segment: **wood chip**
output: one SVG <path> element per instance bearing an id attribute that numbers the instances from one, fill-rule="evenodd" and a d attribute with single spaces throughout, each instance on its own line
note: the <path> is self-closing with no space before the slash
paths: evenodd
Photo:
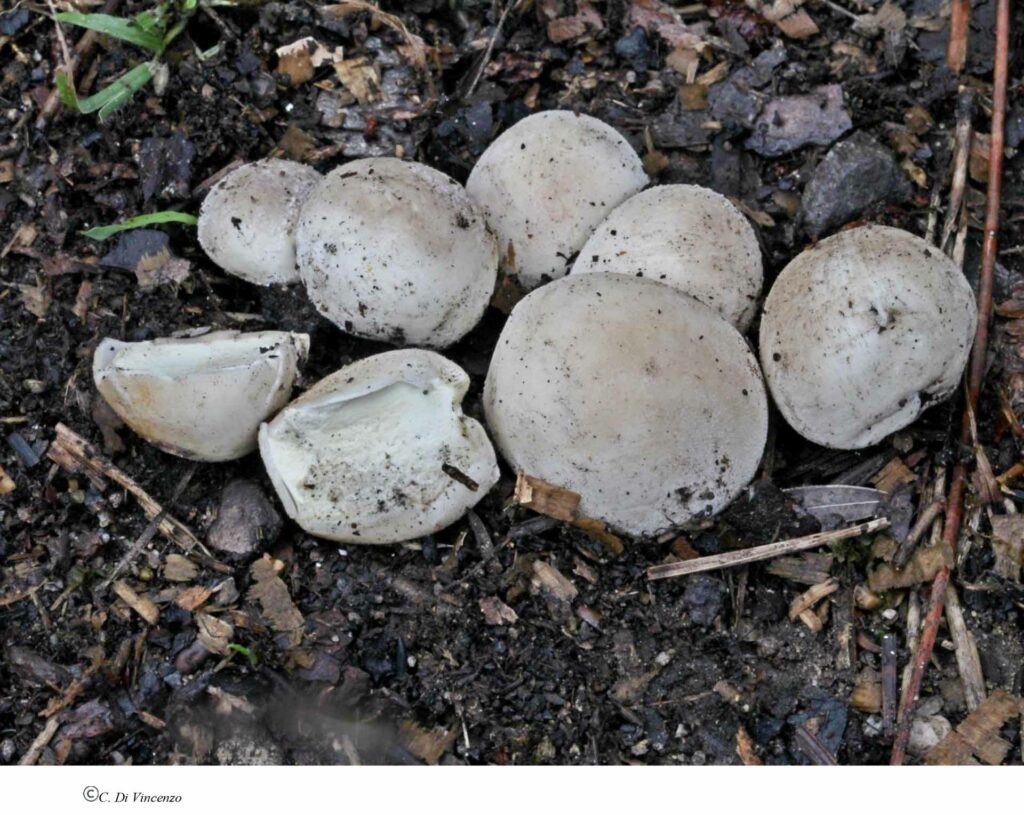
<path id="1" fill-rule="evenodd" d="M 1002 577 L 1016 582 L 1020 582 L 1022 562 L 1024 558 L 1024 514 L 992 516 L 991 520 L 993 533 L 992 545 L 995 556 L 995 572 Z"/>
<path id="2" fill-rule="evenodd" d="M 159 609 L 150 599 L 137 593 L 123 580 L 117 580 L 112 585 L 113 592 L 149 624 L 154 626 L 159 620 Z"/>
<path id="3" fill-rule="evenodd" d="M 486 622 L 491 625 L 515 624 L 519 619 L 517 614 L 513 609 L 496 597 L 491 596 L 479 599 L 479 606 Z"/>
<path id="4" fill-rule="evenodd" d="M 789 615 L 790 620 L 794 620 L 805 611 L 810 609 L 821 600 L 839 589 L 839 582 L 834 578 L 830 578 L 824 582 L 813 586 L 794 600 L 791 605 Z"/>
<path id="5" fill-rule="evenodd" d="M 953 555 L 949 546 L 943 543 L 939 545 L 916 549 L 904 570 L 898 570 L 888 563 L 881 564 L 868 572 L 868 585 L 873 592 L 881 592 L 896 588 L 905 588 L 931 581 L 943 566 L 953 567 Z"/>
<path id="6" fill-rule="evenodd" d="M 899 485 L 913 483 L 916 479 L 915 475 L 906 465 L 901 458 L 895 457 L 886 464 L 872 480 L 872 482 L 878 490 L 887 493 L 892 493 Z"/>
<path id="7" fill-rule="evenodd" d="M 819 33 L 819 28 L 807 12 L 802 9 L 798 10 L 774 22 L 775 24 L 788 38 L 800 40 L 809 38 Z"/>
<path id="8" fill-rule="evenodd" d="M 534 576 L 532 582 L 535 588 L 556 601 L 570 603 L 577 597 L 578 591 L 573 582 L 564 576 L 558 569 L 543 560 L 534 560 L 533 565 Z"/>
<path id="9" fill-rule="evenodd" d="M 879 713 L 882 708 L 882 687 L 881 678 L 877 671 L 867 666 L 857 675 L 857 680 L 849 699 L 850 706 L 864 713 Z"/>
<path id="10" fill-rule="evenodd" d="M 457 736 L 457 731 L 453 729 L 436 728 L 428 731 L 409 719 L 400 723 L 400 734 L 407 750 L 428 764 L 433 765 L 437 764 L 446 751 L 453 745 Z"/>
<path id="11" fill-rule="evenodd" d="M 1024 712 L 1021 699 L 1000 689 L 993 692 L 987 699 L 965 718 L 958 727 L 925 755 L 925 763 L 931 765 L 955 765 L 976 764 L 975 757 L 984 763 L 995 766 L 1001 764 L 1011 749 L 1011 744 L 999 736 L 1000 729 L 1011 718 Z"/>
<path id="12" fill-rule="evenodd" d="M 736 752 L 745 766 L 760 766 L 764 763 L 756 754 L 754 747 L 753 741 L 749 734 L 741 724 L 736 731 Z"/>
<path id="13" fill-rule="evenodd" d="M 137 710 L 136 713 L 139 719 L 149 726 L 160 731 L 166 729 L 166 722 L 162 719 L 144 710 Z"/>
<path id="14" fill-rule="evenodd" d="M 192 612 L 203 605 L 213 593 L 213 589 L 202 586 L 192 586 L 181 593 L 176 600 L 176 605 L 186 611 Z"/>
<path id="15" fill-rule="evenodd" d="M 680 106 L 683 110 L 691 111 L 698 110 L 704 110 L 707 106 L 707 85 L 696 83 L 682 85 L 679 90 Z"/>
<path id="16" fill-rule="evenodd" d="M 0 468 L 0 495 L 4 495 L 13 492 L 16 488 L 16 484 L 12 478 L 5 471 L 1 465 Z"/>
<path id="17" fill-rule="evenodd" d="M 195 579 L 198 575 L 199 571 L 198 567 L 187 558 L 179 554 L 173 553 L 166 556 L 163 571 L 164 577 L 168 580 L 175 582 L 189 582 Z"/>
<path id="18" fill-rule="evenodd" d="M 581 496 L 577 493 L 521 472 L 517 477 L 513 499 L 516 503 L 535 512 L 563 521 L 571 522 L 576 519 Z"/>
<path id="19" fill-rule="evenodd" d="M 814 585 L 823 583 L 829 579 L 834 559 L 833 555 L 829 553 L 806 552 L 795 556 L 778 558 L 766 567 L 768 573 L 790 581 L 807 585 Z"/>
<path id="20" fill-rule="evenodd" d="M 948 585 L 946 590 L 945 611 L 948 627 L 956 649 L 956 660 L 964 691 L 966 705 L 969 711 L 973 711 L 983 703 L 987 694 L 980 658 L 974 637 L 968 629 L 956 591 L 952 585 Z"/>

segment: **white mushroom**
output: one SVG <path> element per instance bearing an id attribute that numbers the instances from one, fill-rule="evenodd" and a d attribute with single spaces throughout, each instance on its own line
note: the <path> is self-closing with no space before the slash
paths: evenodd
<path id="1" fill-rule="evenodd" d="M 594 229 L 612 209 L 644 187 L 648 181 L 640 157 L 615 129 L 595 118 L 566 111 L 549 111 L 528 116 L 506 131 L 486 149 L 471 172 L 466 190 L 482 209 L 492 229 L 497 233 L 506 271 L 516 274 L 526 289 L 537 287 L 547 278 L 560 278 L 568 272 L 572 259 Z"/>
<path id="2" fill-rule="evenodd" d="M 470 382 L 464 370 L 433 351 L 405 349 L 372 356 L 351 364 L 320 381 L 260 429 L 259 441 L 262 459 L 288 515 L 310 534 L 336 541 L 373 544 L 397 543 L 439 531 L 457 520 L 489 491 L 499 477 L 495 453 L 480 423 L 462 413 L 461 404 Z"/>
<path id="3" fill-rule="evenodd" d="M 258 426 L 287 403 L 299 364 L 305 360 L 309 345 L 308 335 L 274 331 L 253 332 L 219 331 L 190 337 L 161 339 L 131 343 L 108 338 L 101 341 L 94 354 L 93 373 L 97 389 L 119 417 L 137 433 L 168 453 L 199 461 L 224 461 L 238 458 L 256 449 Z"/>
<path id="4" fill-rule="evenodd" d="M 294 231 L 300 207 L 321 176 L 315 169 L 292 161 L 276 159 L 264 159 L 238 168 L 229 173 L 210 190 L 201 206 L 198 224 L 198 240 L 211 259 L 227 272 L 257 285 L 286 284 L 297 282 L 299 278 L 296 268 Z"/>
<path id="5" fill-rule="evenodd" d="M 779 275 L 766 300 L 760 328 L 761 361 L 773 398 L 789 425 L 809 440 L 836 449 L 856 449 L 871 445 L 914 421 L 925 408 L 947 397 L 958 386 L 969 352 L 977 318 L 973 292 L 956 266 L 932 245 L 903 230 L 880 226 L 864 226 L 835 234 L 799 254 Z"/>
<path id="6" fill-rule="evenodd" d="M 615 274 L 588 274 L 564 278 L 534 291 L 516 305 L 500 337 L 486 380 L 484 402 L 488 425 L 499 449 L 514 469 L 581 493 L 580 511 L 636 534 L 648 534 L 717 512 L 729 503 L 755 475 L 767 435 L 767 400 L 757 361 L 742 336 L 713 310 L 672 287 L 649 280 Z"/>
<path id="7" fill-rule="evenodd" d="M 351 334 L 398 343 L 442 348 L 455 342 L 475 326 L 483 314 L 493 291 L 497 269 L 497 246 L 484 221 L 462 187 L 448 176 L 424 165 L 391 158 L 370 158 L 350 162 L 332 171 L 320 182 L 301 213 L 297 236 L 299 270 L 310 297 L 320 312 Z"/>
<path id="8" fill-rule="evenodd" d="M 693 185 L 665 185 L 643 191 L 617 206 L 599 226 L 583 247 L 572 269 L 573 273 L 612 272 L 650 278 L 673 286 L 713 308 L 741 331 L 745 331 L 753 318 L 763 279 L 760 248 L 753 228 L 740 211 L 726 198 L 713 190 Z"/>

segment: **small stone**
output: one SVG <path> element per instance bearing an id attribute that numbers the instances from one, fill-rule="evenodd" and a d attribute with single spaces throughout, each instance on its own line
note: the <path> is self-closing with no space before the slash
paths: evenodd
<path id="1" fill-rule="evenodd" d="M 754 132 L 745 143 L 747 147 L 762 155 L 771 157 L 784 155 L 809 144 L 827 146 L 852 128 L 852 122 L 844 104 L 842 87 L 836 84 L 819 87 L 810 94 L 779 97 L 768 102 L 754 124 Z"/>
<path id="2" fill-rule="evenodd" d="M 710 626 L 723 609 L 727 592 L 723 583 L 718 579 L 705 575 L 695 575 L 688 580 L 683 596 L 683 602 L 692 622 L 701 626 Z"/>
<path id="3" fill-rule="evenodd" d="M 634 70 L 640 71 L 647 70 L 650 54 L 646 33 L 642 27 L 636 27 L 630 32 L 617 40 L 614 47 L 616 54 L 625 61 L 629 63 Z"/>
<path id="4" fill-rule="evenodd" d="M 891 152 L 866 133 L 858 132 L 833 147 L 816 167 L 807 185 L 803 198 L 803 215 L 805 228 L 810 236 L 815 239 L 825 233 L 848 222 L 868 208 L 879 203 L 905 200 L 910 194 L 910 185 Z"/>
<path id="5" fill-rule="evenodd" d="M 257 485 L 247 480 L 235 480 L 226 485 L 222 493 L 217 517 L 211 526 L 207 536 L 208 546 L 232 558 L 245 559 L 257 554 L 274 541 L 279 533 L 282 525 L 281 518 Z"/>

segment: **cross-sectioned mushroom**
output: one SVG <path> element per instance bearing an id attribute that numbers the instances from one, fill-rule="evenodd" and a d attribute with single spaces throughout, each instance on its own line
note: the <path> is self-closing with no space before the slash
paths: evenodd
<path id="1" fill-rule="evenodd" d="M 871 224 L 838 233 L 805 250 L 784 268 L 767 296 L 760 326 L 761 361 L 773 399 L 787 422 L 805 438 L 831 448 L 856 449 L 872 445 L 914 421 L 924 409 L 950 395 L 960 382 L 975 331 L 976 307 L 973 292 L 956 265 L 934 247 L 910 232 Z"/>
<path id="2" fill-rule="evenodd" d="M 671 285 L 713 308 L 741 331 L 745 331 L 754 315 L 763 280 L 761 252 L 754 230 L 743 214 L 726 198 L 713 190 L 693 185 L 665 185 L 643 191 L 616 207 L 600 225 L 582 248 L 572 270 L 574 274 L 589 272 L 613 272 L 649 278 Z"/>
<path id="3" fill-rule="evenodd" d="M 278 159 L 265 159 L 260 161 L 243 165 L 229 173 L 210 190 L 201 206 L 197 230 L 200 244 L 213 261 L 227 272 L 257 285 L 288 284 L 299 281 L 295 255 L 295 227 L 301 205 L 321 177 L 314 168 L 295 162 Z"/>
<path id="4" fill-rule="evenodd" d="M 126 424 L 154 445 L 174 455 L 201 461 L 224 461 L 238 458 L 256 449 L 258 426 L 288 402 L 298 367 L 308 355 L 309 339 L 308 335 L 274 331 L 243 333 L 235 331 L 217 331 L 196 336 L 137 342 L 124 342 L 108 338 L 101 341 L 94 354 L 93 375 L 97 390 Z"/>
<path id="5" fill-rule="evenodd" d="M 648 181 L 638 154 L 614 128 L 592 117 L 565 111 L 548 111 L 527 116 L 500 136 L 482 153 L 467 182 L 467 190 L 498 235 L 505 271 L 516 275 L 525 288 L 532 289 L 546 280 L 566 275 L 575 255 L 599 223 L 616 206 L 642 189 Z"/>
<path id="6" fill-rule="evenodd" d="M 727 505 L 754 476 L 767 436 L 767 398 L 756 359 L 739 332 L 709 307 L 663 283 L 617 274 L 597 273 L 566 277 L 533 291 L 514 308 L 498 341 L 485 384 L 484 403 L 488 426 L 498 447 L 513 468 L 580 493 L 580 514 L 600 519 L 633 534 L 646 535 L 716 513 Z"/>
<path id="7" fill-rule="evenodd" d="M 319 183 L 301 212 L 297 235 L 299 271 L 311 299 L 321 313 L 351 334 L 398 343 L 444 348 L 461 338 L 478 323 L 490 299 L 497 275 L 497 246 L 483 219 L 461 185 L 444 174 L 424 165 L 388 157 L 356 160 L 336 168 Z"/>
<path id="8" fill-rule="evenodd" d="M 417 349 L 402 349 L 372 356 L 352 363 L 319 382 L 260 428 L 259 441 L 263 461 L 287 514 L 309 533 L 327 539 L 353 543 L 384 544 L 401 542 L 438 531 L 454 522 L 479 501 L 497 481 L 499 474 L 494 450 L 480 422 L 464 415 L 460 406 L 469 386 L 469 377 L 459 366 L 434 352 Z"/>

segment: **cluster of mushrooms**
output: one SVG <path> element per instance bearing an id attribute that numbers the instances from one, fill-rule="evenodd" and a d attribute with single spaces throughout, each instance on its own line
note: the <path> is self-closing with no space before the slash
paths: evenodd
<path id="1" fill-rule="evenodd" d="M 581 494 L 580 512 L 633 535 L 648 535 L 717 513 L 754 478 L 767 440 L 768 388 L 782 416 L 805 438 L 829 447 L 855 450 L 878 442 L 954 391 L 965 365 L 976 322 L 973 292 L 953 263 L 918 237 L 893 227 L 863 226 L 841 232 L 801 252 L 778 276 L 760 312 L 760 363 L 743 335 L 755 317 L 763 281 L 761 254 L 753 227 L 725 197 L 702 187 L 675 184 L 649 188 L 639 156 L 616 130 L 592 117 L 557 111 L 533 114 L 507 130 L 482 155 L 465 186 L 424 165 L 392 158 L 352 160 L 324 176 L 301 164 L 271 158 L 237 168 L 210 190 L 199 217 L 199 240 L 210 257 L 226 271 L 259 285 L 301 283 L 319 311 L 347 332 L 408 347 L 361 359 L 334 372 L 289 403 L 292 387 L 310 341 L 303 333 L 223 331 L 136 343 L 103 340 L 94 357 L 96 388 L 132 429 L 169 453 L 204 461 L 229 461 L 257 448 L 287 514 L 310 534 L 342 542 L 397 543 L 442 530 L 475 505 L 500 478 L 492 437 L 509 466 Z M 511 310 L 486 376 L 483 404 L 488 430 L 461 410 L 470 379 L 460 367 L 438 353 L 475 327 L 490 301 L 499 267 L 531 292 Z"/>

